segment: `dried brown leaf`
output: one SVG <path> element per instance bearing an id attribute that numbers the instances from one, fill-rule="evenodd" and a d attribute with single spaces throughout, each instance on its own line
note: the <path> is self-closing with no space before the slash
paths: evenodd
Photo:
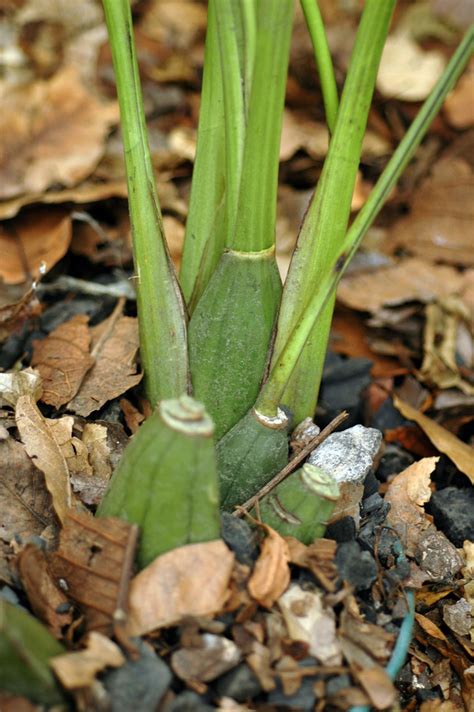
<path id="1" fill-rule="evenodd" d="M 85 90 L 73 68 L 66 68 L 46 81 L 39 81 L 11 91 L 4 99 L 0 122 L 0 197 L 4 199 L 31 192 L 41 192 L 51 185 L 58 183 L 68 187 L 75 185 L 92 173 L 104 150 L 104 142 L 110 127 L 118 120 L 118 110 L 116 104 L 102 105 Z"/>
<path id="2" fill-rule="evenodd" d="M 106 633 L 111 633 L 114 617 L 123 620 L 126 609 L 126 599 L 138 532 L 138 527 L 118 519 L 110 518 L 97 519 L 89 515 L 70 512 L 61 531 L 59 548 L 51 561 L 51 569 L 55 577 L 62 579 L 67 587 L 68 596 L 85 610 L 87 630 L 100 630 Z"/>
<path id="3" fill-rule="evenodd" d="M 432 526 L 425 514 L 423 506 L 430 498 L 431 494 L 430 483 L 430 476 L 435 468 L 439 458 L 431 457 L 416 462 L 395 477 L 390 483 L 385 496 L 385 501 L 391 506 L 387 516 L 387 521 L 397 532 L 407 553 L 413 557 L 419 540 L 426 529 Z"/>
<path id="4" fill-rule="evenodd" d="M 139 346 L 138 324 L 136 319 L 114 313 L 105 321 L 93 329 L 93 344 L 92 353 L 95 358 L 95 364 L 84 379 L 77 394 L 68 405 L 69 409 L 85 417 L 112 399 L 120 395 L 140 382 L 142 375 L 136 373 L 135 357 Z"/>
<path id="5" fill-rule="evenodd" d="M 28 455 L 32 458 L 34 465 L 44 473 L 46 485 L 51 495 L 54 508 L 59 519 L 63 522 L 71 505 L 71 492 L 68 468 L 63 454 L 50 425 L 40 412 L 33 399 L 27 395 L 18 397 L 15 416 L 18 429 Z"/>
<path id="6" fill-rule="evenodd" d="M 409 213 L 395 222 L 390 231 L 390 248 L 394 251 L 401 249 L 426 260 L 436 261 L 467 266 L 474 265 L 474 252 L 472 248 L 472 228 L 474 221 L 474 174 L 468 162 L 461 157 L 443 159 L 436 164 L 432 173 L 417 189 L 414 193 Z"/>
<path id="7" fill-rule="evenodd" d="M 388 37 L 384 47 L 377 78 L 377 89 L 387 98 L 396 98 L 406 101 L 421 101 L 426 98 L 443 72 L 446 62 L 442 53 L 437 50 L 428 51 L 422 50 L 414 40 L 407 34 L 399 32 Z"/>
<path id="8" fill-rule="evenodd" d="M 396 701 L 398 696 L 397 691 L 392 681 L 385 670 L 379 666 L 360 670 L 354 674 L 368 696 L 374 708 L 380 710 L 390 708 Z"/>
<path id="9" fill-rule="evenodd" d="M 270 608 L 286 589 L 290 581 L 289 561 L 290 557 L 287 542 L 274 530 L 267 526 L 263 526 L 267 535 L 263 542 L 260 554 L 248 583 L 248 589 L 251 596 L 263 607 Z"/>
<path id="10" fill-rule="evenodd" d="M 429 636 L 434 637 L 444 642 L 448 643 L 447 638 L 437 625 L 427 617 L 416 612 L 415 617 L 416 621 L 420 626 Z"/>
<path id="11" fill-rule="evenodd" d="M 40 269 L 48 271 L 66 254 L 71 240 L 71 222 L 69 211 L 59 208 L 43 208 L 39 207 L 28 211 L 19 216 L 15 221 L 4 223 L 0 228 L 0 249 L 2 256 L 0 267 L 0 277 L 8 284 L 21 284 L 30 278 L 37 279 L 40 275 Z"/>
<path id="12" fill-rule="evenodd" d="M 474 61 L 472 61 L 468 67 L 454 89 L 448 96 L 443 106 L 444 114 L 451 125 L 459 129 L 465 129 L 474 125 Z"/>
<path id="13" fill-rule="evenodd" d="M 221 610 L 229 594 L 229 584 L 234 560 L 234 556 L 221 539 L 209 542 L 184 546 L 160 556 L 133 579 L 130 587 L 129 606 L 130 614 L 126 631 L 131 635 L 140 635 L 162 627 L 172 626 L 186 616 L 211 616 Z"/>
<path id="14" fill-rule="evenodd" d="M 374 272 L 360 273 L 344 277 L 339 285 L 338 294 L 339 301 L 352 308 L 363 311 L 376 312 L 385 305 L 395 306 L 411 301 L 429 302 L 436 298 L 446 297 L 451 294 L 461 292 L 464 287 L 464 278 L 458 271 L 448 265 L 437 265 L 425 262 L 417 258 L 408 258 L 393 266 L 381 268 Z"/>
<path id="15" fill-rule="evenodd" d="M 121 667 L 125 662 L 125 658 L 118 645 L 105 636 L 98 632 L 93 631 L 87 636 L 85 649 L 75 652 L 69 652 L 51 659 L 51 665 L 60 682 L 66 689 L 73 690 L 90 687 L 93 683 L 97 674 L 107 667 Z"/>
<path id="16" fill-rule="evenodd" d="M 9 438 L 0 440 L 0 510 L 2 514 L 0 528 L 0 538 L 7 543 L 14 539 L 15 535 L 25 539 L 33 535 L 40 535 L 46 527 L 53 522 L 53 515 L 50 496 L 45 485 L 44 478 L 32 462 L 27 453 L 23 444 Z"/>
<path id="17" fill-rule="evenodd" d="M 41 307 L 36 295 L 36 289 L 26 284 L 22 292 L 18 296 L 16 288 L 14 296 L 10 296 L 10 291 L 6 285 L 0 283 L 0 344 L 4 341 L 17 330 L 19 330 L 24 323 L 33 317 L 39 315 L 41 311 Z"/>
<path id="18" fill-rule="evenodd" d="M 45 339 L 33 341 L 33 353 L 31 363 L 40 373 L 43 383 L 43 392 L 41 400 L 46 403 L 58 408 L 73 398 L 80 386 L 86 373 L 94 365 L 94 359 L 89 352 L 91 337 L 88 325 L 88 317 L 84 315 L 77 315 L 68 321 L 63 323 L 48 335 Z"/>
<path id="19" fill-rule="evenodd" d="M 25 548 L 21 551 L 17 559 L 18 570 L 25 591 L 34 613 L 46 624 L 53 635 L 57 638 L 62 638 L 62 628 L 72 622 L 72 613 L 66 606 L 66 611 L 61 613 L 59 607 L 68 603 L 68 599 L 55 583 L 49 570 L 44 552 L 32 544 L 27 544 Z"/>
<path id="20" fill-rule="evenodd" d="M 428 437 L 438 450 L 448 456 L 463 473 L 474 483 L 474 452 L 472 448 L 443 427 L 408 404 L 405 403 L 395 396 L 393 400 L 395 406 L 402 414 L 407 419 L 415 421 Z"/>

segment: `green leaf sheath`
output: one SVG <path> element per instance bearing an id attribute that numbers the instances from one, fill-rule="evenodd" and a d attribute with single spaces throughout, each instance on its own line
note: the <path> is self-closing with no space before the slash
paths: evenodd
<path id="1" fill-rule="evenodd" d="M 366 232 L 382 207 L 385 200 L 406 166 L 413 157 L 417 148 L 428 130 L 429 126 L 441 107 L 447 95 L 451 91 L 470 58 L 474 47 L 474 25 L 466 33 L 462 41 L 450 60 L 445 70 L 394 153 L 365 203 L 347 233 L 330 269 L 323 275 L 299 321 L 295 323 L 292 333 L 277 359 L 274 359 L 270 376 L 260 394 L 256 407 L 264 413 L 271 413 L 275 403 L 280 403 L 285 386 L 294 370 L 297 358 L 311 334 L 316 334 L 315 325 L 319 325 L 324 334 L 328 333 L 331 319 L 336 287 L 360 244 Z M 325 325 L 322 320 L 329 318 Z"/>
<path id="2" fill-rule="evenodd" d="M 220 538 L 219 496 L 212 423 L 201 404 L 186 395 L 178 400 L 161 401 L 158 409 L 140 428 L 126 449 L 97 512 L 100 517 L 114 516 L 142 526 L 138 557 L 140 566 L 146 566 L 159 555 L 179 546 Z"/>
<path id="3" fill-rule="evenodd" d="M 339 487 L 336 481 L 321 469 L 310 464 L 305 464 L 302 468 L 293 473 L 282 482 L 271 492 L 260 500 L 258 509 L 261 521 L 276 530 L 283 536 L 293 536 L 308 545 L 317 538 L 323 536 L 327 525 L 339 497 Z M 253 509 L 252 513 L 255 517 L 257 512 Z"/>
<path id="4" fill-rule="evenodd" d="M 367 0 L 358 30 L 352 57 L 339 108 L 336 125 L 320 180 L 301 229 L 283 293 L 272 360 L 274 366 L 296 323 L 307 306 L 315 289 L 326 273 L 331 270 L 344 238 L 350 213 L 351 200 L 361 153 L 361 148 L 380 59 L 395 0 Z M 327 337 L 332 310 L 329 302 L 326 306 L 328 313 L 321 313 L 320 319 L 324 329 L 317 322 L 303 353 L 293 353 L 294 362 L 298 361 L 293 375 L 288 382 L 277 384 L 285 386 L 282 402 L 292 411 L 296 422 L 314 414 Z M 276 404 L 266 401 L 264 405 L 270 415 L 274 413 Z M 281 372 L 275 371 L 273 377 L 279 379 Z"/>
<path id="5" fill-rule="evenodd" d="M 334 133 L 338 109 L 338 105 L 339 101 L 333 66 L 326 35 L 324 25 L 317 0 L 300 0 L 311 40 L 320 79 L 327 124 L 331 134 Z"/>
<path id="6" fill-rule="evenodd" d="M 284 412 L 280 410 L 276 418 L 269 420 L 261 417 L 252 409 L 217 443 L 217 457 L 222 509 L 232 511 L 236 505 L 242 504 L 256 493 L 273 475 L 288 463 L 288 433 L 290 422 Z"/>
<path id="7" fill-rule="evenodd" d="M 131 12 L 128 0 L 103 0 L 117 85 L 129 196 L 129 206 L 132 229 L 134 259 L 137 276 L 136 283 L 140 338 L 141 357 L 144 370 L 147 395 L 154 406 L 161 398 L 177 397 L 189 388 L 185 309 L 182 297 L 165 242 L 161 216 L 147 137 L 139 75 L 134 45 Z"/>
<path id="8" fill-rule="evenodd" d="M 228 232 L 225 251 L 201 299 L 193 313 L 189 329 L 190 365 L 195 396 L 204 403 L 216 425 L 216 440 L 220 439 L 247 411 L 255 400 L 263 375 L 269 345 L 281 295 L 281 284 L 274 255 L 279 146 L 293 12 L 293 0 L 261 0 L 258 5 L 255 61 L 248 115 L 235 229 Z"/>
<path id="9" fill-rule="evenodd" d="M 189 209 L 180 274 L 180 282 L 190 313 L 199 299 L 210 278 L 223 251 L 226 233 L 225 212 L 225 149 L 224 106 L 221 65 L 218 40 L 215 8 L 216 0 L 210 0 L 208 8 L 208 23 L 206 39 L 204 69 L 197 140 Z"/>
<path id="10" fill-rule="evenodd" d="M 63 654 L 65 650 L 37 619 L 18 606 L 12 605 L 0 597 L 0 690 L 16 695 L 23 696 L 36 703 L 50 705 L 65 703 L 65 699 L 57 684 L 49 663 L 52 657 Z"/>

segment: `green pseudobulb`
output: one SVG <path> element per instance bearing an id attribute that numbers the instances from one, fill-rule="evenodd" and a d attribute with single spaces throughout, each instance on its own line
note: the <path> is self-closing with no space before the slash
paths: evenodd
<path id="1" fill-rule="evenodd" d="M 262 522 L 268 525 L 284 536 L 292 536 L 309 545 L 317 538 L 323 536 L 327 525 L 339 497 L 339 487 L 334 478 L 318 467 L 309 464 L 305 465 L 289 476 L 268 494 L 260 500 L 258 513 Z M 257 511 L 253 510 L 252 514 L 257 517 Z"/>
<path id="2" fill-rule="evenodd" d="M 143 424 L 126 449 L 97 512 L 100 517 L 114 516 L 140 525 L 141 529 L 138 557 L 139 565 L 144 567 L 160 554 L 183 545 L 217 539 L 220 535 L 218 481 L 213 438 L 213 425 L 202 404 L 186 395 L 179 399 L 162 401 L 153 415 Z"/>
<path id="3" fill-rule="evenodd" d="M 279 410 L 278 417 L 272 418 L 263 416 L 252 408 L 217 444 L 217 457 L 221 497 L 221 507 L 226 510 L 231 510 L 236 506 L 242 504 L 251 497 L 278 472 L 288 463 L 288 438 L 289 420 L 283 412 Z"/>

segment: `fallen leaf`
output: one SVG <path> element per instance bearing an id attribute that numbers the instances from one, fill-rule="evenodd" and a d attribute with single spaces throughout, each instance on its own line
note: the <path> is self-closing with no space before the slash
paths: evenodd
<path id="1" fill-rule="evenodd" d="M 449 123 L 454 127 L 458 129 L 466 129 L 474 125 L 474 62 L 471 61 L 464 73 L 453 90 L 448 96 L 443 105 L 443 111 Z"/>
<path id="2" fill-rule="evenodd" d="M 17 537 L 21 540 L 36 535 L 40 535 L 46 527 L 53 523 L 54 517 L 51 506 L 51 499 L 45 485 L 44 478 L 33 464 L 27 453 L 23 444 L 11 438 L 0 440 L 0 509 L 1 513 L 0 538 L 7 543 Z"/>
<path id="3" fill-rule="evenodd" d="M 33 369 L 29 368 L 21 371 L 10 372 L 6 373 L 0 373 L 0 400 L 15 408 L 18 400 L 22 395 L 30 396 L 35 402 L 40 398 L 42 390 L 41 378 L 38 372 Z"/>
<path id="4" fill-rule="evenodd" d="M 427 51 L 423 50 L 407 34 L 397 33 L 388 37 L 385 43 L 377 78 L 377 87 L 384 97 L 400 99 L 404 101 L 422 101 L 427 97 L 444 70 L 446 62 L 442 53 L 436 50 Z"/>
<path id="5" fill-rule="evenodd" d="M 50 426 L 39 410 L 31 396 L 24 395 L 19 397 L 16 406 L 15 418 L 20 435 L 28 454 L 37 468 L 43 472 L 47 488 L 51 495 L 54 508 L 59 519 L 63 523 L 71 504 L 71 492 L 68 468 L 63 454 Z"/>
<path id="6" fill-rule="evenodd" d="M 127 609 L 128 586 L 138 534 L 138 527 L 118 519 L 110 518 L 94 518 L 88 514 L 69 512 L 60 535 L 60 546 L 53 556 L 50 565 L 52 573 L 57 579 L 61 579 L 68 593 L 68 597 L 77 603 L 85 612 L 87 630 L 100 630 L 105 633 L 111 633 L 114 622 L 124 622 Z"/>
<path id="7" fill-rule="evenodd" d="M 104 425 L 97 423 L 85 423 L 81 440 L 74 438 L 74 448 L 77 456 L 80 452 L 84 461 L 83 465 L 79 462 L 73 474 L 70 462 L 68 462 L 73 490 L 80 496 L 81 501 L 87 504 L 97 504 L 102 500 L 112 473 L 111 451 L 108 442 L 108 434 L 107 429 Z"/>
<path id="8" fill-rule="evenodd" d="M 432 525 L 424 513 L 423 505 L 431 498 L 430 475 L 434 470 L 439 458 L 431 457 L 416 462 L 400 473 L 390 482 L 384 500 L 391 506 L 387 516 L 387 522 L 397 531 L 406 552 L 411 557 L 415 556 L 416 547 L 422 533 Z"/>
<path id="9" fill-rule="evenodd" d="M 69 187 L 78 183 L 92 173 L 104 150 L 104 142 L 110 128 L 118 119 L 118 107 L 114 104 L 103 105 L 85 90 L 73 68 L 66 68 L 49 79 L 11 90 L 3 99 L 2 113 L 0 117 L 0 135 L 3 139 L 0 143 L 0 198 L 5 199 L 24 193 L 39 192 L 56 183 Z"/>
<path id="10" fill-rule="evenodd" d="M 416 258 L 408 258 L 393 266 L 380 268 L 374 272 L 360 273 L 344 277 L 339 286 L 337 296 L 339 301 L 353 309 L 372 312 L 376 312 L 385 305 L 397 305 L 412 301 L 430 302 L 434 299 L 445 297 L 462 291 L 465 285 L 463 276 L 453 267 L 428 263 Z"/>
<path id="11" fill-rule="evenodd" d="M 266 537 L 263 541 L 260 554 L 248 583 L 248 589 L 251 596 L 263 607 L 270 608 L 280 597 L 286 589 L 290 581 L 289 558 L 289 551 L 287 542 L 274 530 L 270 527 L 262 525 L 266 533 Z"/>
<path id="12" fill-rule="evenodd" d="M 241 654 L 239 649 L 234 642 L 222 636 L 206 633 L 195 640 L 193 647 L 184 647 L 174 652 L 171 657 L 171 666 L 176 675 L 181 679 L 187 681 L 193 681 L 208 682 L 213 680 L 233 668 L 240 662 Z"/>
<path id="13" fill-rule="evenodd" d="M 57 677 L 66 689 L 73 690 L 90 687 L 94 682 L 97 674 L 107 667 L 121 667 L 125 662 L 125 658 L 117 644 L 99 632 L 92 631 L 87 636 L 85 649 L 75 652 L 69 652 L 51 659 L 50 663 Z"/>
<path id="14" fill-rule="evenodd" d="M 370 655 L 376 661 L 381 664 L 386 664 L 390 657 L 395 641 L 395 637 L 393 633 L 389 633 L 379 626 L 357 617 L 351 611 L 348 604 L 341 614 L 339 631 L 341 635 L 350 640 L 360 648 Z"/>
<path id="15" fill-rule="evenodd" d="M 474 220 L 474 174 L 468 162 L 462 157 L 442 159 L 436 163 L 431 175 L 418 186 L 413 196 L 408 214 L 396 221 L 390 230 L 388 246 L 395 253 L 401 249 L 426 260 L 469 266 L 474 265 L 474 256 L 472 248 L 472 227 Z"/>
<path id="16" fill-rule="evenodd" d="M 317 539 L 311 544 L 308 547 L 298 540 L 292 537 L 284 537 L 288 545 L 289 555 L 289 562 L 310 570 L 319 582 L 327 591 L 332 592 L 336 590 L 339 574 L 335 562 L 335 556 L 337 548 L 336 542 L 332 540 L 321 538 Z"/>
<path id="17" fill-rule="evenodd" d="M 4 293 L 0 295 L 0 344 L 11 336 L 15 331 L 20 330 L 24 323 L 41 313 L 41 307 L 36 295 L 36 285 L 31 286 L 27 285 L 25 289 L 21 295 L 11 298 L 5 295 L 5 291 L 10 291 L 1 288 L 6 286 L 0 283 L 0 290 Z"/>
<path id="18" fill-rule="evenodd" d="M 72 622 L 72 612 L 68 605 L 68 600 L 64 593 L 60 590 L 53 579 L 48 567 L 45 553 L 33 544 L 27 544 L 17 558 L 18 571 L 25 591 L 33 611 L 37 617 L 45 623 L 52 634 L 59 640 L 62 636 L 62 628 Z M 65 610 L 60 610 L 66 605 Z"/>
<path id="19" fill-rule="evenodd" d="M 333 608 L 324 606 L 322 599 L 322 592 L 316 591 L 305 591 L 297 584 L 293 582 L 278 600 L 278 605 L 281 610 L 288 630 L 288 634 L 291 640 L 304 642 L 308 644 L 308 652 L 325 665 L 341 665 L 342 661 L 341 649 L 336 634 L 336 620 Z"/>
<path id="20" fill-rule="evenodd" d="M 229 584 L 235 556 L 220 539 L 200 544 L 187 545 L 166 553 L 159 557 L 137 575 L 131 582 L 129 600 L 129 618 L 126 631 L 131 635 L 141 635 L 159 628 L 171 626 L 187 616 L 212 616 L 221 610 L 229 594 Z"/>
<path id="21" fill-rule="evenodd" d="M 0 226 L 0 249 L 2 256 L 0 267 L 0 277 L 8 284 L 20 284 L 31 278 L 38 279 L 40 275 L 50 270 L 67 252 L 71 239 L 71 221 L 69 211 L 59 208 L 43 208 L 39 207 L 25 212 L 16 219 Z"/>
<path id="22" fill-rule="evenodd" d="M 92 354 L 95 359 L 95 363 L 85 377 L 77 394 L 67 406 L 70 410 L 85 417 L 94 411 L 99 409 L 108 401 L 119 396 L 132 387 L 139 383 L 143 374 L 137 374 L 135 360 L 139 345 L 138 324 L 135 318 L 123 316 L 115 311 L 109 318 L 91 330 L 93 335 Z"/>
<path id="23" fill-rule="evenodd" d="M 448 643 L 447 638 L 437 625 L 427 617 L 419 613 L 415 613 L 415 620 L 423 629 L 429 636 L 434 637 L 444 642 Z"/>
<path id="24" fill-rule="evenodd" d="M 474 483 L 474 452 L 472 448 L 436 422 L 429 418 L 395 396 L 393 400 L 395 406 L 405 418 L 415 421 L 424 432 L 439 451 L 448 456 L 463 473 Z"/>
<path id="25" fill-rule="evenodd" d="M 398 695 L 397 691 L 392 681 L 385 670 L 379 667 L 372 667 L 372 668 L 357 670 L 355 676 L 368 696 L 375 709 L 380 710 L 389 708 L 396 703 Z"/>
<path id="26" fill-rule="evenodd" d="M 87 315 L 77 315 L 59 326 L 44 339 L 33 341 L 33 353 L 31 361 L 31 365 L 36 368 L 42 377 L 43 387 L 42 401 L 58 408 L 73 398 L 77 392 L 87 372 L 94 364 L 94 358 L 88 353 L 91 339 Z"/>

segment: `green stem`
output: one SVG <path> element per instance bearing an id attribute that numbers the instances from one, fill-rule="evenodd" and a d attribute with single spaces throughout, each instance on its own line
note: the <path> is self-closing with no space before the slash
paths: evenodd
<path id="1" fill-rule="evenodd" d="M 313 48 L 316 62 L 320 79 L 326 118 L 330 133 L 333 134 L 335 129 L 339 101 L 333 66 L 324 25 L 317 0 L 300 0 Z"/>
<path id="2" fill-rule="evenodd" d="M 388 0 L 382 3 L 378 0 L 366 0 L 338 113 L 335 131 L 331 140 L 328 153 L 316 191 L 302 226 L 285 285 L 278 322 L 276 339 L 271 365 L 276 364 L 282 349 L 289 338 L 295 322 L 300 318 L 314 290 L 314 285 L 319 283 L 330 270 L 338 254 L 346 231 L 365 129 L 380 59 L 395 0 Z M 284 403 L 294 414 L 296 422 L 314 413 L 317 391 L 313 384 L 319 381 L 325 348 L 316 332 L 314 338 L 309 340 L 306 354 L 294 354 L 299 361 L 292 378 L 285 389 Z"/>
<path id="3" fill-rule="evenodd" d="M 203 79 L 196 152 L 194 166 L 189 209 L 180 274 L 180 281 L 183 293 L 191 313 L 207 284 L 222 253 L 225 240 L 225 155 L 224 110 L 222 76 L 215 12 L 215 0 L 210 0 L 209 4 Z"/>
<path id="4" fill-rule="evenodd" d="M 133 37 L 132 17 L 128 0 L 103 0 L 117 84 L 129 195 L 129 206 L 132 230 L 134 259 L 137 275 L 136 283 L 141 355 L 145 376 L 146 392 L 153 406 L 164 397 L 176 397 L 189 389 L 185 310 L 182 297 L 166 245 L 147 136 L 140 82 Z"/>
<path id="5" fill-rule="evenodd" d="M 268 380 L 262 390 L 256 405 L 258 411 L 271 415 L 276 411 L 276 406 L 281 402 L 285 388 L 305 344 L 316 324 L 320 323 L 321 316 L 327 304 L 333 300 L 336 287 L 347 268 L 368 229 L 374 220 L 407 164 L 412 159 L 430 124 L 440 109 L 447 95 L 453 88 L 470 58 L 474 45 L 474 25 L 466 33 L 432 92 L 423 105 L 418 114 L 391 158 L 364 205 L 347 233 L 342 246 L 332 266 L 315 290 L 300 320 L 296 325 L 279 358 L 275 362 Z"/>

